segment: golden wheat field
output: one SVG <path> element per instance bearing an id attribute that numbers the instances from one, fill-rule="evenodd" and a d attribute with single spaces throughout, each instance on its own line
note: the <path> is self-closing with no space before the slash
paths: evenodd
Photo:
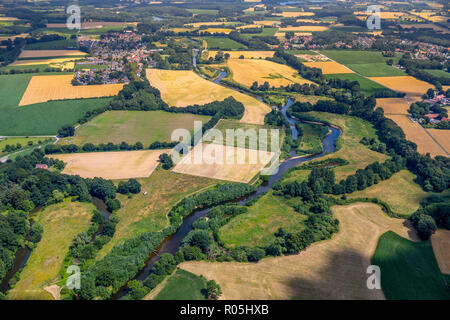
<path id="1" fill-rule="evenodd" d="M 159 163 L 159 156 L 163 153 L 170 153 L 171 149 L 163 149 L 159 150 L 132 151 L 114 152 L 99 152 L 83 153 L 61 154 L 49 156 L 58 159 L 67 164 L 62 173 L 72 175 L 78 175 L 84 178 L 89 178 L 100 177 L 106 179 L 117 179 L 142 178 L 150 176 Z"/>
<path id="2" fill-rule="evenodd" d="M 305 250 L 298 254 L 286 256 L 265 258 L 257 263 L 225 262 L 185 262 L 181 264 L 181 268 L 198 275 L 202 275 L 219 283 L 223 292 L 221 299 L 361 299 L 385 299 L 381 290 L 369 290 L 366 285 L 367 277 L 366 270 L 375 251 L 380 236 L 390 229 L 405 238 L 415 241 L 419 240 L 414 231 L 409 228 L 405 220 L 388 217 L 379 206 L 369 203 L 357 203 L 346 206 L 334 206 L 332 210 L 335 218 L 340 221 L 339 232 L 329 240 L 314 243 Z"/>
<path id="3" fill-rule="evenodd" d="M 237 59 L 241 56 L 244 56 L 245 59 L 264 59 L 267 57 L 273 57 L 275 52 L 273 51 L 222 51 L 224 54 L 227 53 L 230 55 L 230 59 Z M 209 51 L 208 54 L 208 58 L 212 57 L 214 58 L 218 51 Z"/>
<path id="4" fill-rule="evenodd" d="M 237 100 L 244 104 L 245 110 L 244 116 L 242 117 L 241 122 L 253 124 L 264 124 L 264 116 L 272 110 L 269 106 L 252 97 L 214 83 L 201 77 L 193 71 L 182 71 L 151 69 L 147 69 L 147 77 L 152 85 L 160 90 L 163 100 L 171 106 L 183 107 L 195 104 L 201 105 L 215 101 L 221 101 L 231 96 Z"/>
<path id="5" fill-rule="evenodd" d="M 409 105 L 404 98 L 379 98 L 377 99 L 376 100 L 376 107 L 381 107 L 384 111 L 385 114 L 398 114 L 407 115 L 410 106 Z"/>
<path id="6" fill-rule="evenodd" d="M 369 79 L 389 88 L 395 91 L 402 92 L 406 93 L 407 97 L 410 102 L 415 102 L 421 100 L 423 95 L 428 89 L 433 88 L 433 85 L 410 76 L 395 76 L 391 77 L 369 77 Z"/>
<path id="7" fill-rule="evenodd" d="M 435 140 L 450 154 L 450 130 L 430 129 L 426 129 L 428 133 L 432 135 Z"/>
<path id="8" fill-rule="evenodd" d="M 280 25 L 281 23 L 281 21 L 275 20 L 261 20 L 257 21 L 253 21 L 253 23 L 257 25 L 261 25 L 269 27 L 276 25 L 274 24 Z"/>
<path id="9" fill-rule="evenodd" d="M 90 85 L 82 86 L 74 86 L 70 83 L 74 75 L 54 75 L 50 76 L 33 76 L 30 81 L 26 90 L 19 104 L 21 106 L 44 102 L 52 100 L 75 99 L 112 96 L 117 95 L 123 87 L 123 84 Z"/>
<path id="10" fill-rule="evenodd" d="M 237 182 L 247 183 L 263 169 L 270 161 L 275 154 L 274 152 L 251 149 L 247 149 L 213 143 L 203 143 L 197 145 L 185 156 L 180 160 L 173 170 L 174 172 L 216 179 Z"/>
<path id="11" fill-rule="evenodd" d="M 281 28 L 280 27 L 279 32 L 291 32 L 289 31 L 296 32 L 312 32 L 325 31 L 329 29 L 329 27 L 325 26 L 297 26 L 295 27 L 287 27 Z"/>
<path id="12" fill-rule="evenodd" d="M 67 56 L 82 56 L 87 55 L 87 53 L 77 50 L 23 50 L 18 59 L 33 58 L 58 57 Z"/>
<path id="13" fill-rule="evenodd" d="M 323 74 L 339 74 L 348 73 L 352 73 L 354 72 L 345 66 L 334 61 L 327 61 L 325 62 L 303 62 L 306 66 L 321 69 Z"/>
<path id="14" fill-rule="evenodd" d="M 405 134 L 407 139 L 417 144 L 417 151 L 423 154 L 430 153 L 431 156 L 434 157 L 438 155 L 447 156 L 445 152 L 425 131 L 419 124 L 410 120 L 407 115 L 386 114 L 386 116 L 394 121 L 398 125 L 399 125 Z"/>
<path id="15" fill-rule="evenodd" d="M 296 83 L 302 84 L 306 83 L 310 84 L 312 82 L 301 77 L 296 70 L 288 66 L 279 64 L 268 60 L 257 60 L 231 59 L 226 63 L 231 71 L 233 80 L 241 84 L 249 87 L 256 81 L 261 85 L 267 81 L 272 86 L 278 87 Z"/>
<path id="16" fill-rule="evenodd" d="M 208 29 L 199 30 L 200 35 L 201 34 L 204 33 L 208 33 L 212 34 L 221 33 L 228 34 L 233 31 L 234 31 L 233 29 L 223 28 L 206 28 Z"/>
<path id="17" fill-rule="evenodd" d="M 380 14 L 381 19 L 397 19 L 405 15 L 406 13 L 401 12 L 397 12 L 381 11 Z M 354 12 L 354 15 L 362 16 L 366 16 L 370 14 L 364 11 L 360 11 L 358 12 Z"/>
<path id="18" fill-rule="evenodd" d="M 21 60 L 17 60 L 13 63 L 11 65 L 23 66 L 28 65 L 52 64 L 55 63 L 62 63 L 79 60 L 84 58 L 68 57 L 67 58 L 63 58 L 43 59 L 39 59 Z"/>
<path id="19" fill-rule="evenodd" d="M 446 274 L 450 274 L 450 230 L 438 229 L 435 234 L 431 235 L 431 241 L 434 253 L 440 269 L 442 273 Z"/>
<path id="20" fill-rule="evenodd" d="M 277 13 L 272 14 L 276 16 L 289 17 L 293 17 L 308 16 L 312 16 L 316 15 L 312 12 L 295 12 L 285 11 L 287 12 Z"/>

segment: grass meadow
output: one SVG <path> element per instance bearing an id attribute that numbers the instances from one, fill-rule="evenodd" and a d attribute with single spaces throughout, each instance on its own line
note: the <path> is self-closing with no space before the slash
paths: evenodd
<path id="1" fill-rule="evenodd" d="M 174 274 L 167 279 L 164 286 L 154 299 L 155 300 L 206 300 L 205 292 L 206 290 L 206 279 L 184 270 L 178 268 Z"/>
<path id="2" fill-rule="evenodd" d="M 357 81 L 359 82 L 361 91 L 364 95 L 369 96 L 377 92 L 378 91 L 385 90 L 389 89 L 380 84 L 359 75 L 355 73 L 347 73 L 343 74 L 331 74 L 325 75 L 325 78 L 330 79 L 335 79 L 333 78 L 344 80 Z"/>
<path id="3" fill-rule="evenodd" d="M 295 232 L 304 229 L 302 221 L 307 217 L 300 214 L 289 206 L 285 204 L 284 198 L 276 196 L 269 192 L 256 201 L 257 202 L 250 207 L 248 212 L 237 216 L 219 230 L 219 235 L 221 240 L 227 247 L 252 246 L 264 246 L 269 245 L 274 238 L 274 234 L 279 228 L 283 228 L 289 232 Z"/>
<path id="4" fill-rule="evenodd" d="M 194 121 L 200 121 L 204 124 L 210 120 L 210 116 L 204 116 L 185 113 L 170 113 L 163 111 L 107 111 L 81 126 L 77 129 L 74 137 L 65 138 L 61 143 L 74 143 L 79 145 L 87 143 L 91 143 L 96 144 L 112 142 L 117 144 L 124 141 L 130 144 L 134 144 L 139 141 L 143 143 L 145 147 L 156 141 L 164 142 L 171 141 L 171 135 L 174 130 L 182 128 L 193 132 L 194 126 Z"/>
<path id="5" fill-rule="evenodd" d="M 450 299 L 450 293 L 446 284 L 450 281 L 450 276 L 441 274 L 430 241 L 418 242 L 412 242 L 402 237 L 391 231 L 382 235 L 379 240 L 375 253 L 372 259 L 372 264 L 380 266 L 381 272 L 381 285 L 384 293 L 387 299 L 396 300 L 436 300 L 446 300 Z"/>

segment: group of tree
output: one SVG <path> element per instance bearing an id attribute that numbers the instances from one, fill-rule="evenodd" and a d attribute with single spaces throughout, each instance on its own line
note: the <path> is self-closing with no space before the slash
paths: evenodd
<path id="1" fill-rule="evenodd" d="M 448 200 L 444 198 L 437 195 L 432 195 L 424 200 L 420 207 L 409 219 L 411 220 L 421 239 L 426 240 L 439 228 L 450 230 L 450 204 Z"/>

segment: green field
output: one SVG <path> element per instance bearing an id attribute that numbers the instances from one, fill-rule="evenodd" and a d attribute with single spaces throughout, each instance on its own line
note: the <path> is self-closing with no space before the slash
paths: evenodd
<path id="1" fill-rule="evenodd" d="M 184 113 L 170 113 L 163 111 L 107 111 L 81 126 L 77 129 L 74 137 L 64 139 L 66 143 L 73 143 L 78 144 L 91 143 L 96 144 L 112 142 L 117 144 L 123 141 L 133 144 L 139 141 L 143 143 L 145 147 L 156 141 L 165 142 L 171 141 L 171 135 L 174 130 L 181 128 L 193 131 L 194 127 L 194 121 L 201 121 L 204 125 L 211 117 Z"/>
<path id="2" fill-rule="evenodd" d="M 274 234 L 279 228 L 283 228 L 289 232 L 299 231 L 304 229 L 302 221 L 306 218 L 286 204 L 284 198 L 273 195 L 271 191 L 263 196 L 254 204 L 250 207 L 248 212 L 237 216 L 231 220 L 228 224 L 219 229 L 219 237 L 226 247 L 251 246 L 264 246 L 269 245 L 274 238 Z"/>
<path id="3" fill-rule="evenodd" d="M 331 79 L 335 78 L 343 80 L 358 81 L 360 85 L 361 93 L 362 93 L 367 96 L 369 96 L 373 94 L 378 91 L 384 90 L 388 90 L 389 89 L 371 80 L 354 73 L 347 73 L 345 74 L 328 74 L 323 76 L 327 79 Z"/>
<path id="4" fill-rule="evenodd" d="M 382 53 L 377 51 L 372 51 L 350 50 L 322 50 L 321 53 L 334 60 L 340 63 L 345 65 L 350 64 L 363 64 L 376 63 L 380 63 L 384 62 L 389 59 L 396 59 L 394 58 L 383 57 Z"/>
<path id="5" fill-rule="evenodd" d="M 255 36 L 274 36 L 278 29 L 276 28 L 274 28 L 264 27 L 262 32 L 260 33 L 241 33 L 241 37 L 247 39 L 251 38 Z"/>
<path id="6" fill-rule="evenodd" d="M 435 76 L 440 77 L 450 78 L 450 73 L 443 70 L 435 69 L 426 69 L 423 71 L 425 71 L 430 74 Z"/>
<path id="7" fill-rule="evenodd" d="M 194 14 L 201 15 L 217 15 L 219 11 L 220 10 L 214 9 L 185 9 L 188 11 Z"/>
<path id="8" fill-rule="evenodd" d="M 233 50 L 242 49 L 247 49 L 247 47 L 235 41 L 228 38 L 222 37 L 204 37 L 200 38 L 207 41 L 208 49 Z"/>
<path id="9" fill-rule="evenodd" d="M 175 274 L 170 277 L 164 287 L 157 295 L 153 300 L 206 300 L 205 292 L 206 288 L 206 279 L 193 274 L 187 271 L 181 269 L 177 269 Z"/>
<path id="10" fill-rule="evenodd" d="M 302 136 L 297 149 L 299 155 L 312 154 L 321 153 L 323 149 L 322 140 L 324 136 L 329 132 L 325 127 L 318 125 L 314 124 L 302 123 L 301 128 L 303 132 L 303 136 Z"/>
<path id="11" fill-rule="evenodd" d="M 375 51 L 342 50 L 322 50 L 321 53 L 334 60 L 348 67 L 354 71 L 364 76 L 368 77 L 401 76 L 406 75 L 406 73 L 400 70 L 386 64 L 386 60 L 392 59 L 395 63 L 400 59 L 400 55 L 396 55 L 395 57 L 384 57 L 381 52 Z"/>
<path id="12" fill-rule="evenodd" d="M 390 59 L 394 60 L 394 63 L 397 63 L 401 56 L 398 54 L 394 57 L 384 57 L 382 53 L 378 51 L 343 50 L 322 50 L 321 52 L 328 57 L 346 66 L 365 77 L 384 77 L 403 76 L 407 74 L 403 71 L 388 65 L 385 62 Z"/>
<path id="13" fill-rule="evenodd" d="M 61 40 L 45 42 L 40 42 L 28 44 L 26 46 L 26 50 L 62 50 L 70 48 L 75 48 L 77 47 L 77 43 L 76 39 L 68 39 L 66 40 Z"/>
<path id="14" fill-rule="evenodd" d="M 369 77 L 377 77 L 398 76 L 404 76 L 408 75 L 405 72 L 394 67 L 390 66 L 385 63 L 363 63 L 359 64 L 347 64 L 346 66 L 352 70 L 364 76 Z"/>
<path id="15" fill-rule="evenodd" d="M 393 232 L 389 231 L 380 237 L 375 253 L 372 259 L 372 264 L 380 266 L 381 272 L 381 283 L 383 291 L 387 299 L 414 300 L 428 300 L 433 299 L 446 300 L 450 299 L 450 292 L 445 284 L 450 282 L 450 276 L 446 275 L 442 275 L 437 264 L 430 241 L 420 242 L 413 242 L 403 238 Z"/>

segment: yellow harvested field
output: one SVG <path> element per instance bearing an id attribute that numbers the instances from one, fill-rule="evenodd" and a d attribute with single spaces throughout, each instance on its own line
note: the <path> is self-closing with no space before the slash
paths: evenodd
<path id="1" fill-rule="evenodd" d="M 426 129 L 428 133 L 432 135 L 435 140 L 445 149 L 449 155 L 446 156 L 450 156 L 450 130 L 432 129 Z"/>
<path id="2" fill-rule="evenodd" d="M 175 33 L 180 33 L 193 31 L 193 29 L 187 28 L 171 28 L 167 30 L 170 31 L 171 31 Z"/>
<path id="3" fill-rule="evenodd" d="M 222 21 L 220 22 L 204 22 L 190 23 L 183 25 L 189 27 L 198 28 L 202 26 L 217 26 L 226 25 L 227 23 Z"/>
<path id="4" fill-rule="evenodd" d="M 384 111 L 385 114 L 395 114 L 408 115 L 408 111 L 410 107 L 410 106 L 406 101 L 404 98 L 379 98 L 377 99 L 376 100 L 376 107 L 381 107 Z"/>
<path id="5" fill-rule="evenodd" d="M 19 57 L 20 59 L 31 58 L 40 58 L 51 57 L 70 56 L 82 56 L 87 55 L 87 53 L 79 51 L 80 50 L 23 50 Z"/>
<path id="6" fill-rule="evenodd" d="M 380 14 L 381 19 L 397 19 L 407 14 L 402 12 L 397 12 L 381 11 Z M 364 11 L 359 11 L 361 12 L 354 12 L 354 15 L 365 16 L 370 15 L 370 14 Z"/>
<path id="7" fill-rule="evenodd" d="M 1 18 L 0 16 L 0 21 L 18 21 L 21 20 L 15 17 L 8 17 L 2 16 Z"/>
<path id="8" fill-rule="evenodd" d="M 417 241 L 418 239 L 414 231 L 407 226 L 407 221 L 388 217 L 378 205 L 367 203 L 357 203 L 346 206 L 334 206 L 332 210 L 335 218 L 340 221 L 339 232 L 330 239 L 315 243 L 298 254 L 286 256 L 265 258 L 257 263 L 223 262 L 185 262 L 180 265 L 182 269 L 218 282 L 224 292 L 220 299 L 249 299 L 253 300 L 270 299 L 385 299 L 382 290 L 369 290 L 366 285 L 367 277 L 366 271 L 369 266 L 380 236 L 387 231 L 391 230 L 408 239 Z"/>
<path id="9" fill-rule="evenodd" d="M 66 62 L 80 60 L 84 58 L 80 58 L 72 57 L 73 58 L 67 57 L 69 58 L 64 58 L 44 59 L 38 59 L 22 60 L 18 60 L 11 64 L 12 65 L 18 65 L 16 66 L 22 65 L 20 66 L 29 65 L 50 64 L 55 63 L 64 63 Z"/>
<path id="10" fill-rule="evenodd" d="M 212 143 L 208 144 L 202 143 L 197 145 L 185 156 L 180 160 L 173 170 L 174 172 L 228 181 L 248 183 L 255 176 L 266 166 L 275 155 L 274 152 L 240 148 Z"/>
<path id="11" fill-rule="evenodd" d="M 415 102 L 421 100 L 423 95 L 429 89 L 434 87 L 433 85 L 410 76 L 395 76 L 391 77 L 369 77 L 369 79 L 389 88 L 395 91 L 402 92 L 406 93 L 407 97 L 410 102 Z"/>
<path id="12" fill-rule="evenodd" d="M 276 25 L 274 24 L 280 25 L 281 23 L 281 21 L 269 20 L 262 20 L 258 21 L 253 21 L 253 23 L 257 25 L 261 25 L 270 27 Z"/>
<path id="13" fill-rule="evenodd" d="M 450 33 L 450 31 L 447 29 L 432 23 L 421 23 L 419 24 L 400 24 L 401 27 L 405 29 L 411 28 L 420 29 L 424 28 L 423 29 L 427 28 L 430 29 L 430 28 L 436 31 L 440 31 L 444 33 Z"/>
<path id="14" fill-rule="evenodd" d="M 272 110 L 269 106 L 252 97 L 222 86 L 201 77 L 193 71 L 159 70 L 160 69 L 147 69 L 147 77 L 152 85 L 160 90 L 162 99 L 171 106 L 184 107 L 195 104 L 200 105 L 216 101 L 221 101 L 231 96 L 245 105 L 245 113 L 240 122 L 255 124 L 264 124 L 264 116 Z"/>
<path id="15" fill-rule="evenodd" d="M 432 11 L 425 11 L 417 12 L 411 11 L 411 14 L 418 16 L 426 20 L 428 20 L 434 22 L 443 22 L 447 21 L 448 17 L 436 14 L 436 12 Z"/>
<path id="16" fill-rule="evenodd" d="M 274 55 L 274 51 L 222 51 L 224 54 L 227 53 L 230 55 L 230 59 L 237 59 L 241 56 L 243 55 L 245 59 L 264 59 L 267 57 L 273 57 Z M 208 55 L 208 59 L 210 57 L 215 57 L 218 51 L 209 51 Z"/>
<path id="17" fill-rule="evenodd" d="M 294 17 L 307 16 L 311 16 L 316 15 L 312 12 L 294 12 L 286 11 L 288 12 L 276 13 L 272 14 L 276 16 L 289 17 Z"/>
<path id="18" fill-rule="evenodd" d="M 98 152 L 84 153 L 62 154 L 53 155 L 49 157 L 58 159 L 67 164 L 62 173 L 72 175 L 78 175 L 84 178 L 89 178 L 100 177 L 106 179 L 117 179 L 140 178 L 149 177 L 159 163 L 159 156 L 164 153 L 170 153 L 171 149 L 162 149 L 160 150 L 130 151 L 116 152 Z"/>
<path id="19" fill-rule="evenodd" d="M 309 67 L 317 68 L 321 69 L 323 74 L 338 74 L 349 73 L 353 73 L 353 71 L 341 64 L 334 61 L 328 61 L 324 62 L 306 62 L 302 63 Z"/>
<path id="20" fill-rule="evenodd" d="M 431 156 L 434 157 L 438 155 L 447 156 L 446 152 L 431 138 L 419 124 L 409 119 L 407 115 L 387 114 L 385 116 L 391 119 L 398 125 L 399 125 L 405 134 L 407 139 L 417 144 L 417 151 L 423 154 L 430 153 Z"/>
<path id="21" fill-rule="evenodd" d="M 113 96 L 118 94 L 120 90 L 122 90 L 124 84 L 89 85 L 83 86 L 73 86 L 71 83 L 74 75 L 53 75 L 51 76 L 33 76 L 30 81 L 26 90 L 19 104 L 21 106 L 44 102 L 52 100 L 75 99 Z"/>
<path id="22" fill-rule="evenodd" d="M 281 28 L 280 27 L 279 32 L 290 32 L 288 31 L 297 32 L 310 32 L 325 31 L 329 29 L 329 27 L 325 26 L 297 26 L 295 27 L 287 27 Z"/>
<path id="23" fill-rule="evenodd" d="M 233 80 L 241 84 L 249 87 L 256 81 L 261 85 L 267 81 L 272 86 L 278 87 L 296 83 L 302 84 L 306 83 L 311 84 L 312 82 L 301 77 L 296 70 L 288 66 L 279 64 L 268 60 L 257 60 L 233 59 L 229 59 L 227 64 L 231 71 Z"/>
<path id="24" fill-rule="evenodd" d="M 450 274 L 450 230 L 438 229 L 435 234 L 431 235 L 431 241 L 434 253 L 440 269 L 442 273 L 446 274 Z"/>
<path id="25" fill-rule="evenodd" d="M 234 31 L 233 29 L 223 28 L 209 28 L 207 29 L 199 30 L 200 35 L 201 34 L 204 33 L 208 33 L 212 34 L 221 33 L 228 34 L 233 31 Z"/>
<path id="26" fill-rule="evenodd" d="M 240 29 L 255 28 L 261 28 L 261 25 L 253 24 L 247 24 L 249 25 L 245 25 L 237 27 L 235 28 L 239 30 Z"/>

